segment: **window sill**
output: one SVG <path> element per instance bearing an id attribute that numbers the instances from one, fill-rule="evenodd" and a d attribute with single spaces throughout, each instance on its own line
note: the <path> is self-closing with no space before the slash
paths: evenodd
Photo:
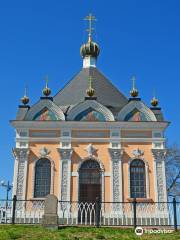
<path id="1" fill-rule="evenodd" d="M 149 203 L 147 202 L 153 202 L 152 198 L 136 198 L 136 202 L 142 202 L 147 203 L 145 202 Z M 127 199 L 129 202 L 133 202 L 134 200 L 134 198 L 127 198 Z"/>
<path id="2" fill-rule="evenodd" d="M 33 201 L 37 200 L 38 201 L 42 200 L 41 201 L 46 199 L 44 198 L 38 198 L 32 197 L 34 198 L 30 198 L 29 200 Z"/>

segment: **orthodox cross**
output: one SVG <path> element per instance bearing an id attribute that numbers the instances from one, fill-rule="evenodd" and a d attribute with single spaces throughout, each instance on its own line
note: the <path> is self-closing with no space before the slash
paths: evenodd
<path id="1" fill-rule="evenodd" d="M 48 83 L 49 79 L 47 74 L 44 78 L 44 79 L 46 83 L 45 87 L 46 86 L 47 89 L 48 85 Z"/>
<path id="2" fill-rule="evenodd" d="M 132 81 L 132 85 L 133 89 L 135 89 L 135 85 L 136 77 L 133 75 L 131 79 Z"/>
<path id="3" fill-rule="evenodd" d="M 24 96 L 27 96 L 27 86 L 25 86 L 24 92 Z"/>
<path id="4" fill-rule="evenodd" d="M 93 77 L 91 76 L 89 76 L 89 89 L 93 88 L 92 87 L 92 83 Z"/>
<path id="5" fill-rule="evenodd" d="M 88 33 L 89 37 L 91 37 L 92 32 L 94 29 L 92 26 L 92 22 L 95 21 L 96 21 L 95 15 L 94 17 L 91 13 L 89 15 L 84 18 L 84 20 L 89 21 L 89 27 L 85 30 L 87 30 L 89 34 Z"/>

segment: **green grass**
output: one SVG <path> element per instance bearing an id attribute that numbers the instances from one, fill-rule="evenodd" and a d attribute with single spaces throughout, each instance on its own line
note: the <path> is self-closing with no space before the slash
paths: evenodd
<path id="1" fill-rule="evenodd" d="M 146 239 L 157 240 L 161 239 L 180 240 L 180 231 L 167 234 L 144 234 L 140 237 L 136 236 L 133 229 L 112 228 L 104 227 L 100 228 L 86 227 L 69 227 L 61 228 L 58 230 L 53 231 L 51 230 L 45 229 L 40 226 L 20 225 L 0 225 L 0 240 L 10 240 L 14 239 L 23 240 L 80 240 L 78 239 L 87 240 L 105 239 L 116 240 L 121 240 Z"/>

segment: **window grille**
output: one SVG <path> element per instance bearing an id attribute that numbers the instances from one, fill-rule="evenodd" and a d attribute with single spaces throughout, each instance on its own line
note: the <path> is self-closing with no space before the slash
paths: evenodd
<path id="1" fill-rule="evenodd" d="M 42 158 L 37 161 L 35 169 L 35 184 L 34 193 L 34 197 L 44 197 L 50 193 L 51 177 L 51 165 L 50 160 L 46 159 L 47 158 Z"/>
<path id="2" fill-rule="evenodd" d="M 130 188 L 131 198 L 145 198 L 146 196 L 145 185 L 146 187 L 145 176 L 145 165 L 143 161 L 138 159 L 136 159 L 132 161 L 130 165 Z"/>

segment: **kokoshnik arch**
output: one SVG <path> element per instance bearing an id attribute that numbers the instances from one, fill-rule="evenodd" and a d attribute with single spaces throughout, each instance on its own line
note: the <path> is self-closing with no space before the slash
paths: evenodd
<path id="1" fill-rule="evenodd" d="M 94 17 L 89 15 L 88 41 L 81 46 L 80 51 L 83 61 L 83 66 L 79 73 L 62 89 L 54 97 L 50 96 L 51 91 L 47 83 L 43 91 L 43 95 L 36 104 L 28 105 L 29 101 L 26 93 L 21 100 L 22 104 L 18 109 L 16 119 L 11 121 L 11 125 L 16 129 L 16 144 L 13 150 L 15 160 L 14 167 L 14 180 L 13 193 L 19 199 L 44 199 L 48 193 L 56 195 L 59 200 L 70 201 L 95 201 L 97 196 L 103 201 L 111 202 L 124 201 L 130 201 L 134 198 L 141 202 L 167 201 L 165 170 L 165 158 L 166 154 L 164 132 L 169 123 L 164 120 L 162 112 L 155 97 L 151 101 L 151 107 L 147 106 L 138 96 L 138 91 L 135 86 L 134 79 L 129 99 L 119 90 L 100 72 L 96 66 L 97 59 L 100 52 L 100 47 L 92 38 L 91 24 Z"/>

